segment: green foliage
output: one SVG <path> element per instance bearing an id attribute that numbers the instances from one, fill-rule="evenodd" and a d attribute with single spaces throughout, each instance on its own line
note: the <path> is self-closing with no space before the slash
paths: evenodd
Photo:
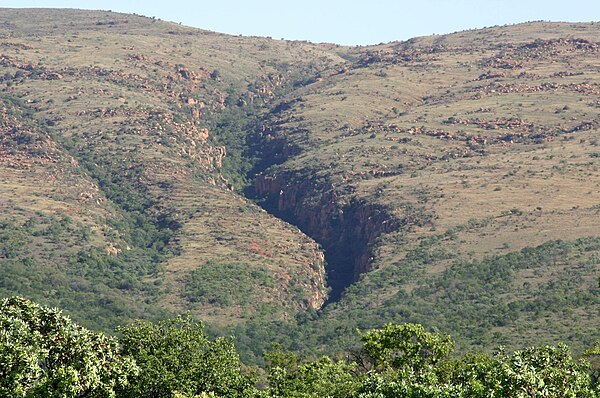
<path id="1" fill-rule="evenodd" d="M 213 138 L 215 144 L 224 146 L 227 150 L 227 156 L 224 157 L 222 165 L 222 173 L 227 180 L 237 189 L 242 190 L 250 184 L 249 174 L 256 162 L 256 158 L 248 153 L 248 148 L 249 144 L 248 139 L 250 133 L 255 126 L 258 108 L 250 106 L 251 107 L 241 108 L 235 105 L 237 97 L 234 91 L 230 89 L 228 99 L 229 99 L 227 108 L 223 112 L 219 113 L 209 125 L 209 130 L 213 132 Z"/>
<path id="2" fill-rule="evenodd" d="M 419 325 L 410 324 L 398 325 L 389 324 L 379 330 L 372 330 L 363 334 L 363 351 L 374 360 L 375 368 L 368 370 L 365 366 L 358 367 L 356 363 L 346 364 L 325 357 L 310 363 L 298 364 L 298 356 L 278 350 L 268 354 L 269 362 L 277 364 L 269 369 L 269 393 L 275 397 L 353 397 L 368 398 L 423 397 L 440 398 L 537 397 L 560 398 L 567 397 L 598 398 L 599 389 L 590 376 L 588 363 L 583 360 L 575 360 L 566 345 L 534 347 L 507 355 L 502 348 L 493 356 L 482 354 L 468 354 L 458 359 L 446 358 L 452 348 L 452 342 L 448 336 L 427 332 Z M 365 361 L 359 357 L 363 366 Z"/>
<path id="3" fill-rule="evenodd" d="M 589 363 L 573 359 L 567 346 L 560 344 L 556 346 L 548 346 L 534 347 L 507 355 L 502 349 L 492 357 L 484 355 L 467 355 L 462 360 L 455 363 L 453 369 L 454 375 L 450 378 L 451 382 L 461 387 L 461 396 L 482 398 L 494 396 L 503 397 L 597 397 L 598 388 L 593 386 L 589 371 Z"/>
<path id="4" fill-rule="evenodd" d="M 272 350 L 264 354 L 268 371 L 268 395 L 276 397 L 348 397 L 357 387 L 360 381 L 355 377 L 357 369 L 356 363 L 346 364 L 342 362 L 337 362 L 328 357 L 324 357 L 312 362 L 302 362 L 299 354 L 284 350 L 278 344 L 274 344 Z"/>
<path id="5" fill-rule="evenodd" d="M 122 397 L 170 397 L 176 392 L 190 396 L 203 393 L 213 393 L 218 396 L 231 397 L 248 397 L 255 394 L 252 377 L 241 374 L 239 357 L 231 340 L 222 337 L 214 340 L 209 340 L 201 323 L 193 321 L 190 317 L 178 317 L 180 318 L 163 321 L 156 324 L 146 321 L 139 321 L 131 325 L 118 329 L 122 336 L 123 352 L 135 359 L 140 369 L 140 376 L 122 392 Z"/>
<path id="6" fill-rule="evenodd" d="M 210 261 L 203 265 L 197 268 L 190 273 L 186 282 L 183 292 L 184 297 L 193 303 L 215 304 L 220 306 L 241 305 L 248 305 L 254 302 L 254 297 L 257 293 L 257 287 L 266 286 L 274 287 L 273 277 L 265 270 L 259 269 L 242 264 L 233 263 L 227 264 L 221 264 Z"/>
<path id="7" fill-rule="evenodd" d="M 413 324 L 405 324 L 401 325 L 387 324 L 381 329 L 369 331 L 362 335 L 363 346 L 364 352 L 372 358 L 377 369 L 391 368 L 396 369 L 408 369 L 414 372 L 418 372 L 430 365 L 435 365 L 451 352 L 454 344 L 450 337 L 424 331 L 423 325 Z"/>
<path id="8" fill-rule="evenodd" d="M 591 373 L 592 379 L 596 384 L 600 383 L 600 340 L 595 343 L 596 344 L 585 352 L 584 357 L 590 362 L 591 368 Z"/>
<path id="9" fill-rule="evenodd" d="M 271 367 L 269 374 L 269 392 L 276 397 L 355 397 L 365 398 L 422 397 L 440 398 L 537 397 L 559 398 L 568 397 L 597 398 L 600 391 L 591 378 L 589 364 L 583 360 L 575 360 L 566 345 L 534 347 L 507 355 L 501 348 L 493 357 L 483 354 L 468 354 L 458 360 L 446 358 L 452 347 L 452 342 L 448 336 L 427 332 L 419 325 L 408 324 L 402 325 L 387 324 L 383 329 L 369 331 L 362 335 L 364 344 L 363 349 L 374 361 L 376 368 L 359 372 L 356 364 L 336 363 L 326 357 L 310 363 L 297 365 L 297 357 L 278 350 L 267 357 L 288 365 Z"/>
<path id="10" fill-rule="evenodd" d="M 398 397 L 409 398 L 446 398 L 467 397 L 462 394 L 460 386 L 440 382 L 434 372 L 429 372 L 420 380 L 415 380 L 404 372 L 386 372 L 382 374 L 372 372 L 369 374 L 359 388 L 354 397 L 361 398 L 394 398 Z"/>
<path id="11" fill-rule="evenodd" d="M 59 306 L 68 309 L 68 313 L 86 326 L 107 331 L 111 330 L 118 324 L 145 316 L 154 319 L 164 317 L 166 312 L 151 305 L 160 294 L 159 285 L 148 279 L 157 273 L 155 258 L 149 251 L 136 247 L 124 251 L 118 255 L 108 254 L 105 249 L 92 246 L 86 239 L 86 230 L 65 217 L 36 215 L 23 223 L 5 219 L 0 225 L 0 295 L 8 296 L 14 294 L 24 295 L 46 305 Z M 55 250 L 45 250 L 50 246 Z"/>
<path id="12" fill-rule="evenodd" d="M 115 397 L 115 391 L 125 386 L 137 373 L 137 368 L 131 358 L 121 355 L 116 339 L 99 333 L 92 332 L 75 324 L 58 310 L 40 306 L 24 298 L 14 297 L 3 299 L 0 303 L 0 397 Z"/>
<path id="13" fill-rule="evenodd" d="M 598 307 L 600 303 L 600 290 L 596 284 L 599 238 L 584 238 L 572 242 L 554 241 L 513 253 L 476 260 L 459 259 L 440 248 L 439 242 L 445 236 L 433 236 L 408 252 L 403 260 L 363 275 L 360 281 L 347 289 L 341 302 L 331 304 L 314 319 L 310 318 L 296 325 L 279 325 L 277 330 L 263 332 L 261 339 L 280 342 L 286 347 L 320 355 L 358 346 L 355 329 L 367 330 L 382 327 L 382 319 L 394 323 L 414 323 L 439 330 L 454 336 L 458 352 L 463 353 L 473 349 L 491 351 L 495 346 L 504 345 L 513 350 L 537 344 L 553 344 L 570 335 L 568 342 L 574 351 L 580 353 L 600 338 L 600 329 L 594 326 L 593 317 L 580 319 L 576 314 Z M 519 282 L 519 272 L 535 273 L 546 276 L 541 283 L 530 286 Z M 443 272 L 423 278 L 423 271 L 442 262 L 449 264 Z M 572 317 L 581 321 L 567 328 L 558 320 Z M 258 328 L 250 324 L 247 333 L 255 333 Z M 298 336 L 290 342 L 289 335 Z M 547 326 L 550 319 L 553 327 Z"/>
<path id="14" fill-rule="evenodd" d="M 281 344 L 274 343 L 271 350 L 267 352 L 263 355 L 268 368 L 270 369 L 277 368 L 277 367 L 289 370 L 293 370 L 297 368 L 299 364 L 300 360 L 299 354 L 289 351 L 282 349 Z"/>
<path id="15" fill-rule="evenodd" d="M 138 182 L 142 177 L 143 169 L 140 165 L 123 170 L 116 164 L 108 162 L 98 153 L 78 153 L 82 165 L 86 167 L 91 176 L 97 181 L 104 194 L 122 210 L 120 217 L 108 220 L 112 227 L 119 231 L 122 237 L 133 246 L 147 251 L 158 259 L 162 256 L 177 253 L 177 248 L 171 244 L 175 231 L 179 228 L 179 224 L 166 215 L 158 215 L 151 212 L 154 201 L 147 189 Z"/>
<path id="16" fill-rule="evenodd" d="M 359 389 L 359 397 L 455 397 L 458 387 L 442 381 L 440 377 L 439 365 L 451 352 L 454 344 L 449 336 L 428 332 L 419 324 L 387 324 L 381 329 L 372 330 L 362 334 L 363 352 L 371 358 L 375 367 L 374 370 L 369 371 Z"/>
<path id="17" fill-rule="evenodd" d="M 291 368 L 287 368 L 278 366 L 270 368 L 268 379 L 269 385 L 268 392 L 271 397 L 318 398 L 325 397 L 338 398 L 349 397 L 359 384 L 353 373 L 356 367 L 355 365 L 347 365 L 341 362 L 335 362 L 328 357 L 324 357 L 316 361 Z"/>
<path id="18" fill-rule="evenodd" d="M 498 358 L 499 362 L 496 378 L 496 383 L 498 384 L 501 396 L 527 397 L 532 396 L 566 397 L 579 396 L 591 396 L 590 382 L 587 364 L 575 361 L 572 357 L 567 346 L 561 344 L 555 347 L 549 346 L 535 347 L 506 356 L 501 353 Z"/>
<path id="19" fill-rule="evenodd" d="M 600 390 L 590 372 L 590 364 L 584 360 L 575 360 L 566 345 L 534 347 L 508 354 L 502 348 L 494 356 L 483 354 L 468 354 L 461 358 L 447 358 L 453 344 L 449 336 L 425 331 L 420 324 L 389 324 L 381 329 L 362 333 L 363 352 L 375 366 L 365 366 L 364 357 L 354 356 L 358 361 L 334 360 L 326 356 L 310 362 L 303 361 L 298 354 L 283 350 L 278 346 L 264 356 L 268 364 L 267 384 L 263 390 L 255 388 L 256 379 L 243 373 L 238 355 L 231 340 L 226 338 L 209 339 L 202 324 L 193 320 L 188 316 L 154 323 L 142 321 L 120 328 L 122 349 L 116 339 L 89 331 L 73 323 L 57 310 L 43 307 L 23 298 L 15 297 L 0 301 L 0 396 L 11 398 L 56 397 L 128 397 L 208 398 L 212 397 L 335 398 L 385 398 L 400 397 L 423 398 L 481 398 L 496 397 L 599 398 Z M 597 346 L 588 351 L 589 356 L 596 355 Z"/>
<path id="20" fill-rule="evenodd" d="M 585 355 L 589 356 L 594 355 L 600 355 L 600 341 L 597 341 L 593 347 L 586 351 Z"/>
<path id="21" fill-rule="evenodd" d="M 27 251 L 26 249 L 31 240 L 26 231 L 14 229 L 11 222 L 5 220 L 0 223 L 0 258 L 9 259 L 14 259 L 26 255 Z"/>

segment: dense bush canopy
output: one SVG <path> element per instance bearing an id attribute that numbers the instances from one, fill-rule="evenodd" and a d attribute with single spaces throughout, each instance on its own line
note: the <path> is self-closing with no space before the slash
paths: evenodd
<path id="1" fill-rule="evenodd" d="M 93 332 L 75 324 L 58 310 L 40 306 L 19 296 L 0 300 L 0 397 L 114 397 L 116 390 L 127 385 L 130 380 L 137 374 L 138 368 L 130 357 L 121 355 L 117 339 L 100 333 Z"/>
<path id="2" fill-rule="evenodd" d="M 449 336 L 427 331 L 419 324 L 389 324 L 362 334 L 363 348 L 358 352 L 341 354 L 335 359 L 328 357 L 310 360 L 302 359 L 298 353 L 284 351 L 279 347 L 265 354 L 267 369 L 244 370 L 232 340 L 222 337 L 210 340 L 202 324 L 187 316 L 156 323 L 141 321 L 119 328 L 120 340 L 79 327 L 57 309 L 46 308 L 18 296 L 0 301 L 0 397 L 154 397 L 158 398 L 227 397 L 336 398 L 449 397 L 478 398 L 499 397 L 600 398 L 597 373 L 586 359 L 574 359 L 566 345 L 534 347 L 508 354 L 501 348 L 493 355 L 476 353 L 452 358 L 453 342 Z M 600 342 L 585 354 L 594 361 L 598 357 Z"/>

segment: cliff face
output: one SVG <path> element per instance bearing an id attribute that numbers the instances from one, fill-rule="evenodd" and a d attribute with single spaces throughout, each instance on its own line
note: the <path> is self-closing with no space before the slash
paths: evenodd
<path id="1" fill-rule="evenodd" d="M 255 190 L 257 195 L 265 199 L 265 208 L 277 216 L 297 226 L 322 245 L 325 250 L 326 266 L 328 281 L 331 291 L 329 302 L 338 300 L 349 285 L 358 280 L 361 274 L 370 271 L 373 245 L 382 234 L 391 232 L 400 226 L 400 221 L 394 218 L 381 206 L 362 202 L 354 202 L 350 204 L 342 204 L 333 184 L 319 184 L 309 179 L 304 179 L 283 173 L 274 176 L 258 175 L 255 180 Z"/>

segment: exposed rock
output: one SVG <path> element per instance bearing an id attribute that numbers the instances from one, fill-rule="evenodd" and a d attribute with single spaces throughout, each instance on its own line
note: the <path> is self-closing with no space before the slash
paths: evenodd
<path id="1" fill-rule="evenodd" d="M 297 182 L 283 175 L 272 176 L 258 175 L 255 180 L 255 189 L 258 196 L 267 198 L 267 206 L 270 211 L 299 227 L 323 246 L 326 252 L 328 280 L 332 289 L 330 300 L 334 301 L 338 299 L 349 284 L 356 281 L 362 273 L 369 271 L 371 254 L 371 250 L 377 238 L 398 228 L 401 222 L 395 219 L 381 206 L 359 202 L 343 205 L 339 200 L 337 192 L 332 185 L 328 187 L 306 180 Z"/>
<path id="2" fill-rule="evenodd" d="M 597 44 L 585 38 L 560 38 L 547 40 L 538 39 L 533 42 L 514 48 L 482 61 L 481 64 L 484 67 L 490 67 L 504 69 L 515 69 L 524 67 L 525 63 L 532 60 L 551 59 L 556 59 L 562 56 L 567 56 L 579 53 L 591 53 L 595 54 L 599 52 L 600 46 Z"/>

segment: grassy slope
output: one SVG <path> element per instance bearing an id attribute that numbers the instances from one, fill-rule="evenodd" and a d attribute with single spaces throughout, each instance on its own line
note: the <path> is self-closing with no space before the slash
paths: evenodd
<path id="1" fill-rule="evenodd" d="M 333 336 L 353 336 L 354 327 L 369 328 L 390 321 L 418 321 L 456 335 L 461 346 L 528 345 L 536 338 L 549 342 L 567 340 L 583 346 L 598 336 L 597 244 L 576 239 L 598 235 L 598 98 L 600 79 L 596 64 L 600 34 L 597 25 L 535 23 L 415 39 L 407 42 L 352 49 L 337 46 L 226 36 L 141 17 L 103 12 L 5 9 L 0 12 L 2 44 L 5 95 L 19 98 L 48 133 L 46 140 L 61 152 L 85 188 L 68 193 L 46 178 L 6 171 L 2 190 L 12 189 L 14 197 L 2 195 L 2 206 L 15 218 L 7 229 L 19 229 L 26 247 L 50 253 L 50 264 L 61 265 L 64 248 L 37 238 L 25 222 L 39 211 L 45 225 L 57 224 L 66 208 L 77 226 L 91 230 L 90 243 L 72 243 L 73 253 L 89 246 L 104 254 L 98 262 L 135 255 L 132 264 L 149 264 L 128 275 L 134 286 L 110 287 L 112 270 L 102 278 L 116 298 L 130 297 L 121 319 L 136 316 L 138 302 L 163 311 L 188 311 L 217 324 L 239 324 L 242 344 L 260 350 L 258 342 L 289 333 L 286 343 L 297 348 L 326 347 Z M 295 180 L 321 182 L 308 197 L 336 198 L 336 203 L 321 204 L 316 198 L 301 205 L 310 210 L 356 203 L 376 204 L 401 226 L 373 241 L 369 272 L 338 302 L 318 315 L 312 310 L 325 300 L 322 252 L 316 243 L 232 191 L 223 173 L 243 183 L 245 170 L 287 158 L 280 151 L 286 149 L 295 155 L 264 173 L 293 175 Z M 265 328 L 265 321 L 288 320 L 299 313 L 300 328 L 282 324 Z M 38 287 L 25 289 L 26 281 L 4 290 L 40 295 Z M 258 140 L 258 152 L 247 152 L 246 134 Z M 19 212 L 12 209 L 17 196 L 24 203 L 36 203 Z M 247 155 L 269 155 L 255 164 Z M 98 277 L 90 272 L 83 277 L 86 284 Z M 90 192 L 91 201 L 77 199 L 83 192 Z M 67 296 L 80 297 L 76 289 L 69 287 Z M 548 243 L 557 239 L 572 241 L 567 245 Z M 335 190 L 335 195 L 321 195 L 323 190 Z"/>
<path id="2" fill-rule="evenodd" d="M 1 14 L 5 83 L 4 92 L 19 98 L 54 138 L 51 144 L 69 151 L 76 159 L 75 171 L 93 186 L 102 204 L 116 214 L 96 211 L 96 220 L 82 224 L 96 230 L 109 223 L 116 238 L 110 252 L 121 258 L 133 248 L 149 254 L 153 270 L 146 275 L 136 275 L 154 287 L 154 306 L 167 311 L 190 311 L 214 323 L 237 323 L 251 316 L 288 317 L 305 308 L 319 306 L 326 297 L 322 255 L 318 246 L 294 228 L 271 217 L 255 205 L 234 193 L 220 173 L 225 152 L 209 127 L 215 125 L 227 107 L 236 107 L 238 98 L 252 104 L 255 113 L 272 100 L 274 92 L 292 84 L 298 69 L 309 70 L 340 59 L 336 52 L 309 45 L 220 35 L 136 16 L 99 12 L 52 10 L 3 10 Z M 217 277 L 219 267 L 249 267 L 258 270 L 238 282 L 245 294 L 237 294 L 236 286 L 221 284 Z M 88 210 L 82 203 L 57 194 L 56 201 L 77 215 Z M 26 211 L 53 215 L 60 209 L 41 205 Z M 71 195 L 85 197 L 89 207 L 95 208 L 96 196 L 88 198 L 83 188 Z M 43 191 L 28 191 L 23 199 L 45 196 Z M 107 237 L 101 234 L 95 247 L 103 252 Z M 22 183 L 5 174 L 11 184 L 38 184 L 30 178 Z M 53 253 L 57 248 L 41 243 L 38 250 Z M 200 286 L 187 287 L 191 280 L 211 281 Z M 34 293 L 16 285 L 11 293 Z M 2 195 L 3 203 L 11 199 Z"/>
<path id="3" fill-rule="evenodd" d="M 591 258 L 581 253 L 544 265 L 545 271 L 520 271 L 510 274 L 512 288 L 501 292 L 490 289 L 490 298 L 475 294 L 457 304 L 452 297 L 465 287 L 458 281 L 444 287 L 449 293 L 443 297 L 431 287 L 446 279 L 448 273 L 469 276 L 466 270 L 489 259 L 559 239 L 568 241 L 600 235 L 598 220 L 600 200 L 598 151 L 600 75 L 596 65 L 600 50 L 600 30 L 597 24 L 563 24 L 533 23 L 410 40 L 360 50 L 353 65 L 326 75 L 322 79 L 295 92 L 285 100 L 292 106 L 271 117 L 272 135 L 301 148 L 300 154 L 264 173 L 298 181 L 319 178 L 336 191 L 339 208 L 357 200 L 382 206 L 402 226 L 394 232 L 381 235 L 372 248 L 371 269 L 337 304 L 326 309 L 317 323 L 316 334 L 352 334 L 353 327 L 374 327 L 386 321 L 418 321 L 460 337 L 461 346 L 506 344 L 516 347 L 534 343 L 535 339 L 551 342 L 563 340 L 584 345 L 598 338 L 598 310 L 599 306 L 597 248 L 590 249 Z M 532 316 L 524 306 L 512 305 L 521 310 L 516 318 L 494 326 L 488 312 L 475 309 L 489 299 L 503 305 L 535 299 L 522 291 L 522 285 L 540 286 L 548 306 L 545 316 Z M 499 275 L 483 273 L 474 283 L 482 290 Z M 420 249 L 434 238 L 434 256 Z M 562 286 L 560 295 L 552 290 L 555 282 Z M 574 299 L 580 294 L 589 295 L 587 301 Z M 466 311 L 460 323 L 454 315 Z M 525 252 L 523 262 L 527 264 L 529 252 Z"/>
<path id="4" fill-rule="evenodd" d="M 49 304 L 64 307 L 85 319 L 90 326 L 105 328 L 128 319 L 145 316 L 158 316 L 157 309 L 147 305 L 154 302 L 154 290 L 142 280 L 152 270 L 140 250 L 133 250 L 118 258 L 112 255 L 124 242 L 107 220 L 122 221 L 122 215 L 105 197 L 95 182 L 82 172 L 77 161 L 64 151 L 51 139 L 46 128 L 34 122 L 14 97 L 2 95 L 2 130 L 0 164 L 2 179 L 0 201 L 2 217 L 0 232 L 0 259 L 2 267 L 0 290 L 3 295 L 21 294 L 33 297 Z"/>

